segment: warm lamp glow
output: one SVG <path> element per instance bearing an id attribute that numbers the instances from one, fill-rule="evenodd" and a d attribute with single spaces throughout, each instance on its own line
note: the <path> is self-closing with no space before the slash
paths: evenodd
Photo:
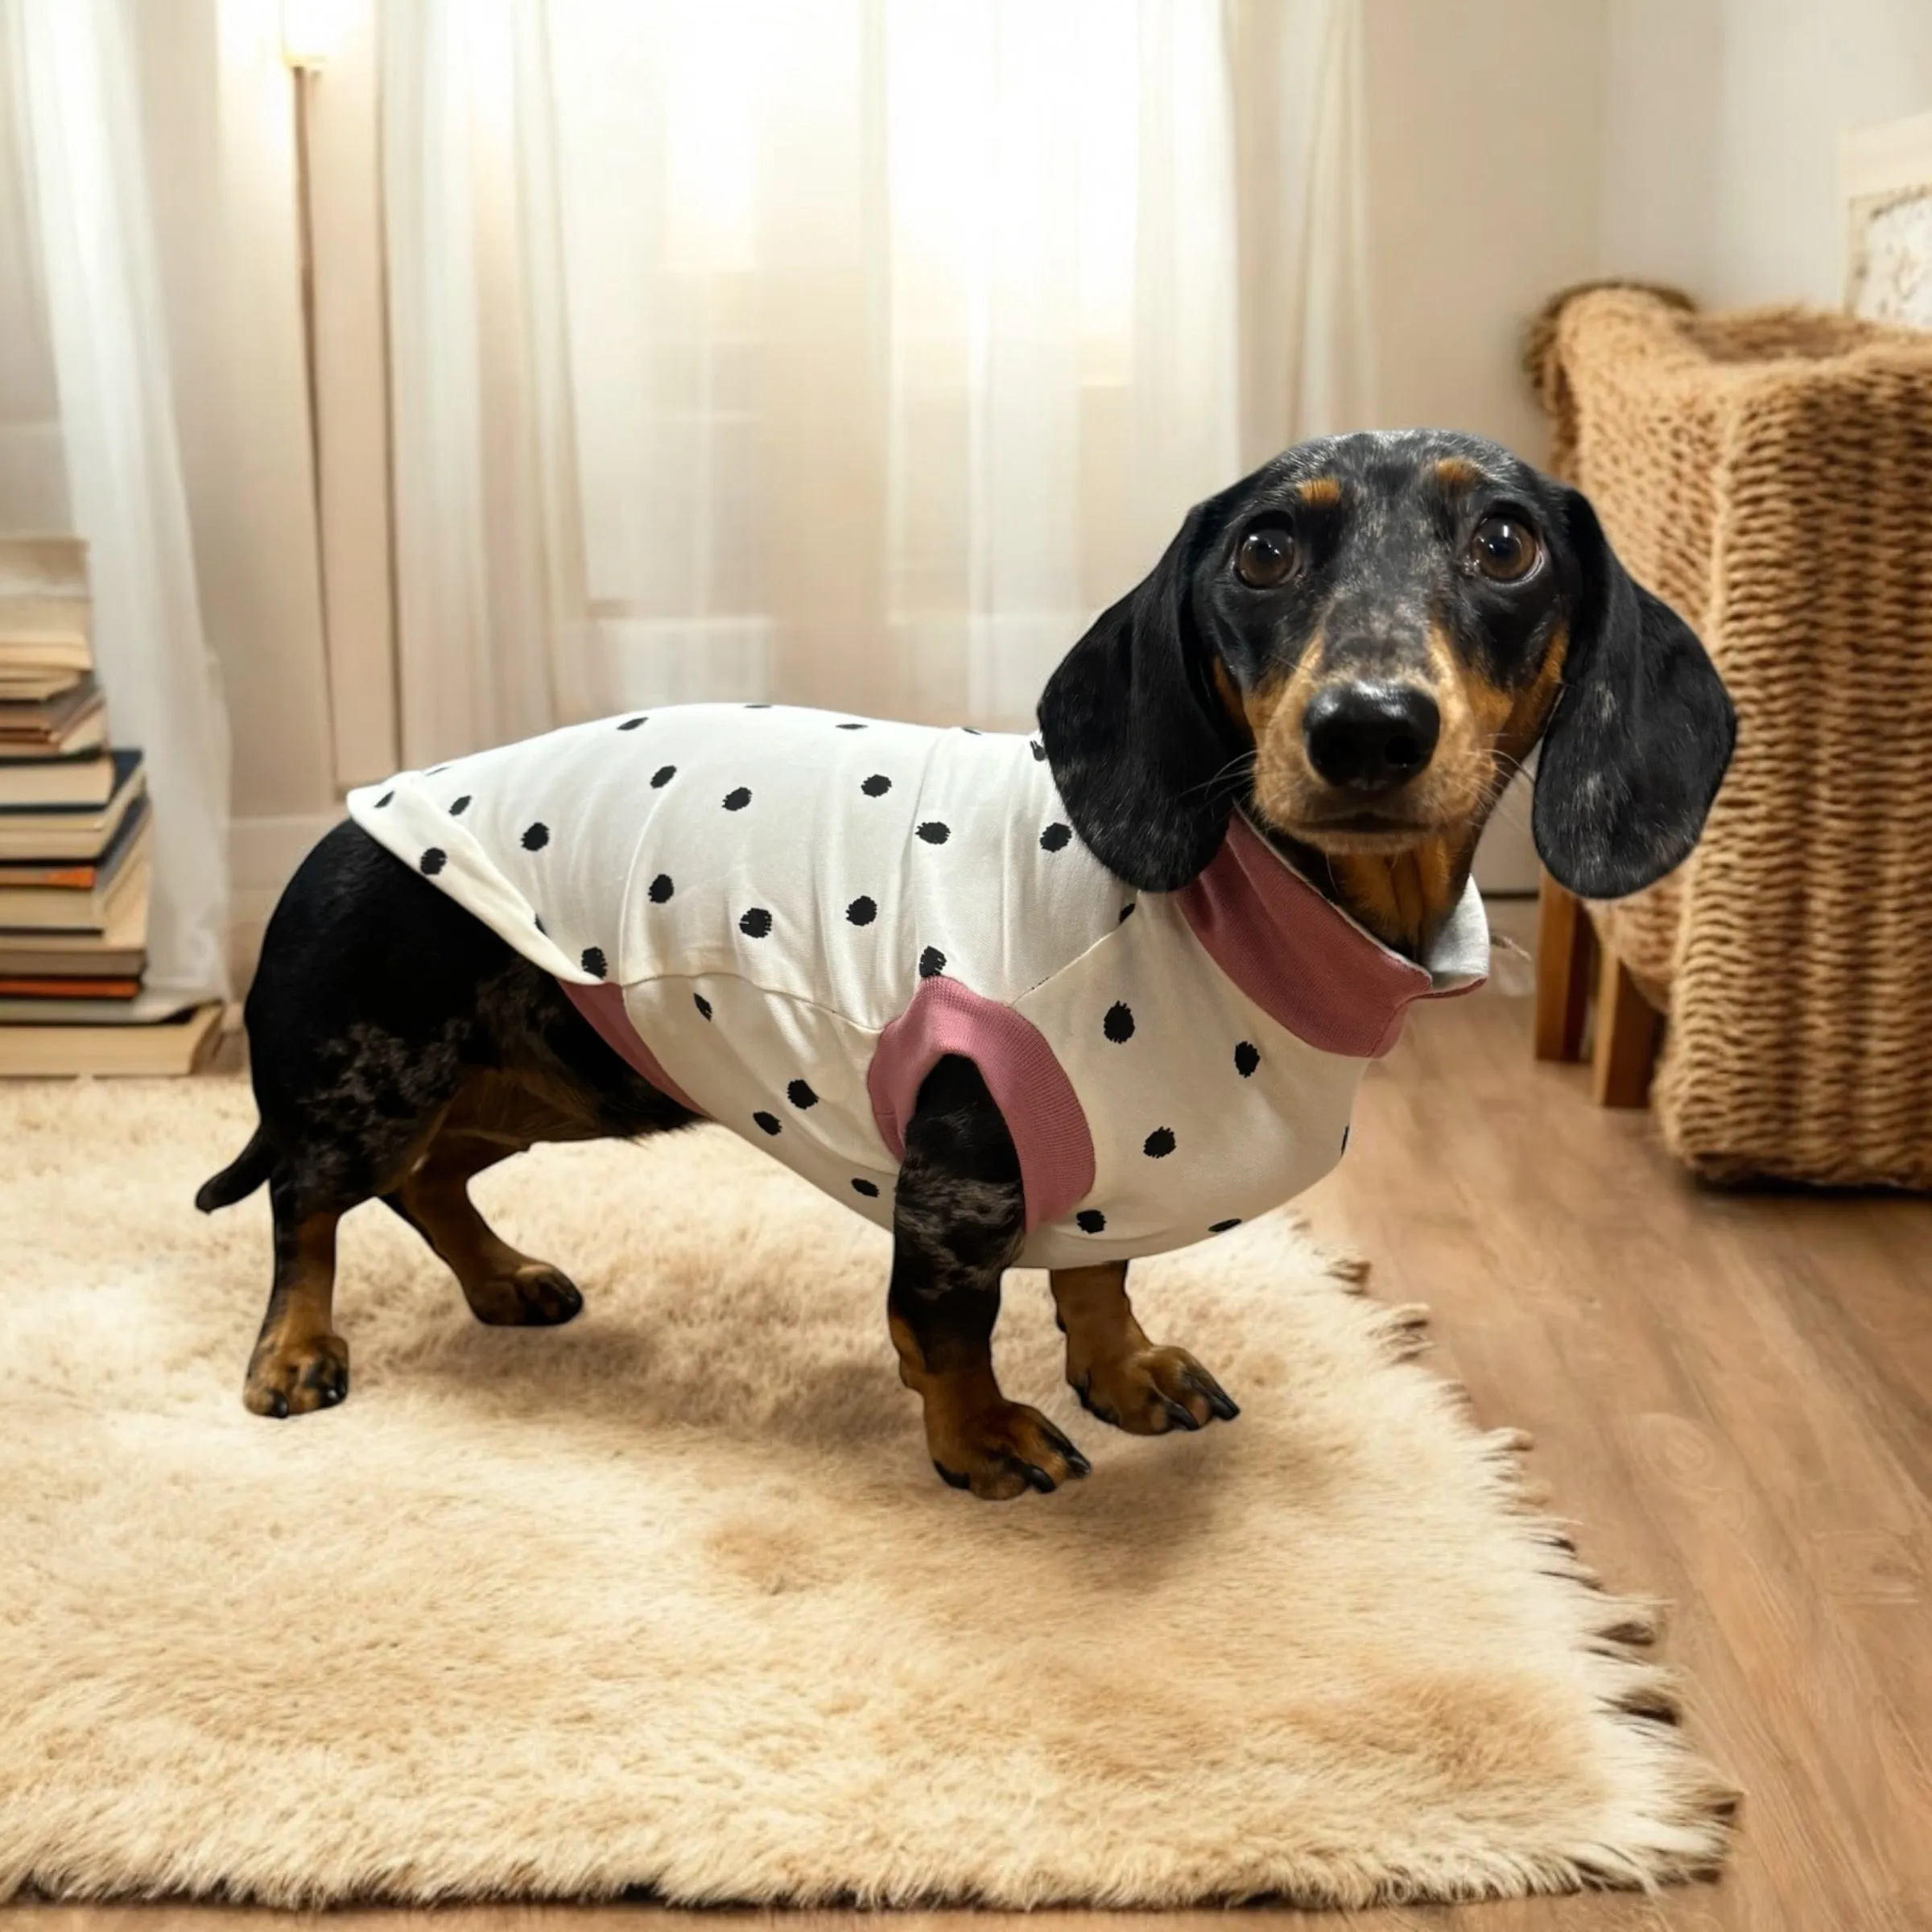
<path id="1" fill-rule="evenodd" d="M 282 0 L 281 31 L 283 60 L 291 68 L 320 71 L 342 42 L 353 0 Z"/>

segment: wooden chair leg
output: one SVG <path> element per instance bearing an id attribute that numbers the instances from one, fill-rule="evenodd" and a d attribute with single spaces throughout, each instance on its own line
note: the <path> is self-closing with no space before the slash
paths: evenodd
<path id="1" fill-rule="evenodd" d="M 1640 1108 L 1646 1104 L 1661 1026 L 1659 1016 L 1641 994 L 1627 968 L 1607 945 L 1603 950 L 1596 1008 L 1592 1082 L 1594 1098 L 1600 1106 Z"/>
<path id="2" fill-rule="evenodd" d="M 1590 922 L 1578 899 L 1546 873 L 1541 881 L 1537 938 L 1534 1053 L 1538 1060 L 1574 1061 L 1581 1057 L 1595 940 Z"/>

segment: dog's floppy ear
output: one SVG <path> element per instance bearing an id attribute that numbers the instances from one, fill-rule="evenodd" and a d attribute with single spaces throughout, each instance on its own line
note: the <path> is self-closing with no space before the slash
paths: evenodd
<path id="1" fill-rule="evenodd" d="M 1184 886 L 1205 866 L 1220 845 L 1238 783 L 1237 761 L 1245 748 L 1211 690 L 1211 654 L 1199 634 L 1192 605 L 1192 570 L 1216 506 L 1212 502 L 1195 506 L 1149 577 L 1100 617 L 1050 677 L 1038 709 L 1042 738 L 1062 800 L 1082 840 L 1113 874 L 1140 890 L 1166 892 Z"/>
<path id="2" fill-rule="evenodd" d="M 1635 583 L 1616 558 L 1584 497 L 1566 490 L 1563 506 L 1580 581 L 1560 692 L 1541 750 L 1531 815 L 1534 841 L 1544 863 L 1559 883 L 1586 898 L 1617 898 L 1649 884 L 1683 861 L 1696 843 L 1732 753 L 1736 729 L 1734 708 L 1714 667 L 1693 630 L 1666 604 Z"/>

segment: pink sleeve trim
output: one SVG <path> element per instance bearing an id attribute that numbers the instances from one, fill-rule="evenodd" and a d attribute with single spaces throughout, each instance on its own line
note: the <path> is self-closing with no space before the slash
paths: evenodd
<path id="1" fill-rule="evenodd" d="M 559 980 L 556 983 L 601 1038 L 623 1059 L 663 1093 L 692 1113 L 704 1117 L 704 1112 L 671 1080 L 635 1028 L 626 1008 L 621 988 L 608 983 L 584 985 Z"/>
<path id="2" fill-rule="evenodd" d="M 1027 1232 L 1064 1217 L 1093 1187 L 1096 1161 L 1089 1127 L 1073 1085 L 1042 1034 L 1022 1016 L 943 975 L 924 978 L 906 1010 L 882 1030 L 866 1075 L 868 1090 L 878 1130 L 896 1162 L 904 1158 L 904 1129 L 911 1118 L 922 1084 L 941 1057 L 956 1054 L 975 1063 L 1012 1136 L 1021 1166 Z"/>

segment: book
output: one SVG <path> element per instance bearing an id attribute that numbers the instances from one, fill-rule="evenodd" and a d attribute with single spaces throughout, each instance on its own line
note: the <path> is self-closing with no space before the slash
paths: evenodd
<path id="1" fill-rule="evenodd" d="M 139 976 L 123 977 L 15 976 L 7 972 L 6 960 L 0 958 L 0 1007 L 31 1001 L 90 1005 L 95 1002 L 132 1001 L 142 991 Z M 27 1011 L 14 1016 L 27 1019 L 56 1017 L 50 1012 Z"/>
<path id="2" fill-rule="evenodd" d="M 144 1021 L 128 1019 L 105 1023 L 0 1023 L 0 1076 L 58 1077 L 85 1074 L 101 1075 L 175 1075 L 190 1073 L 211 1053 L 224 1009 L 217 1001 Z"/>
<path id="3" fill-rule="evenodd" d="M 144 908 L 151 819 L 145 796 L 133 800 L 98 859 L 77 865 L 52 860 L 0 862 L 0 944 L 10 932 L 81 934 L 105 931 L 121 917 L 121 908 L 134 896 L 137 887 Z"/>
<path id="4" fill-rule="evenodd" d="M 0 859 L 93 860 L 105 851 L 134 799 L 145 793 L 146 776 L 140 751 L 130 749 L 114 750 L 114 788 L 105 804 L 39 807 L 0 805 Z"/>
<path id="5" fill-rule="evenodd" d="M 91 620 L 85 543 L 72 537 L 0 537 L 0 698 L 53 695 L 39 689 L 50 675 L 59 677 L 55 691 L 92 669 Z"/>
<path id="6" fill-rule="evenodd" d="M 48 701 L 65 693 L 79 680 L 72 669 L 35 670 L 11 667 L 3 659 L 0 659 L 0 704 L 38 704 Z"/>
<path id="7" fill-rule="evenodd" d="M 71 682 L 56 694 L 35 703 L 0 700 L 0 762 L 19 758 L 36 758 L 98 749 L 106 742 L 106 716 L 102 692 L 91 672 Z"/>
<path id="8" fill-rule="evenodd" d="M 12 806 L 105 805 L 113 791 L 115 770 L 113 758 L 102 751 L 91 751 L 39 757 L 0 758 L 0 810 Z"/>
<path id="9" fill-rule="evenodd" d="M 100 934 L 0 934 L 0 974 L 23 976 L 139 977 L 145 964 L 147 896 L 144 886 L 126 916 L 125 929 L 117 925 Z"/>

